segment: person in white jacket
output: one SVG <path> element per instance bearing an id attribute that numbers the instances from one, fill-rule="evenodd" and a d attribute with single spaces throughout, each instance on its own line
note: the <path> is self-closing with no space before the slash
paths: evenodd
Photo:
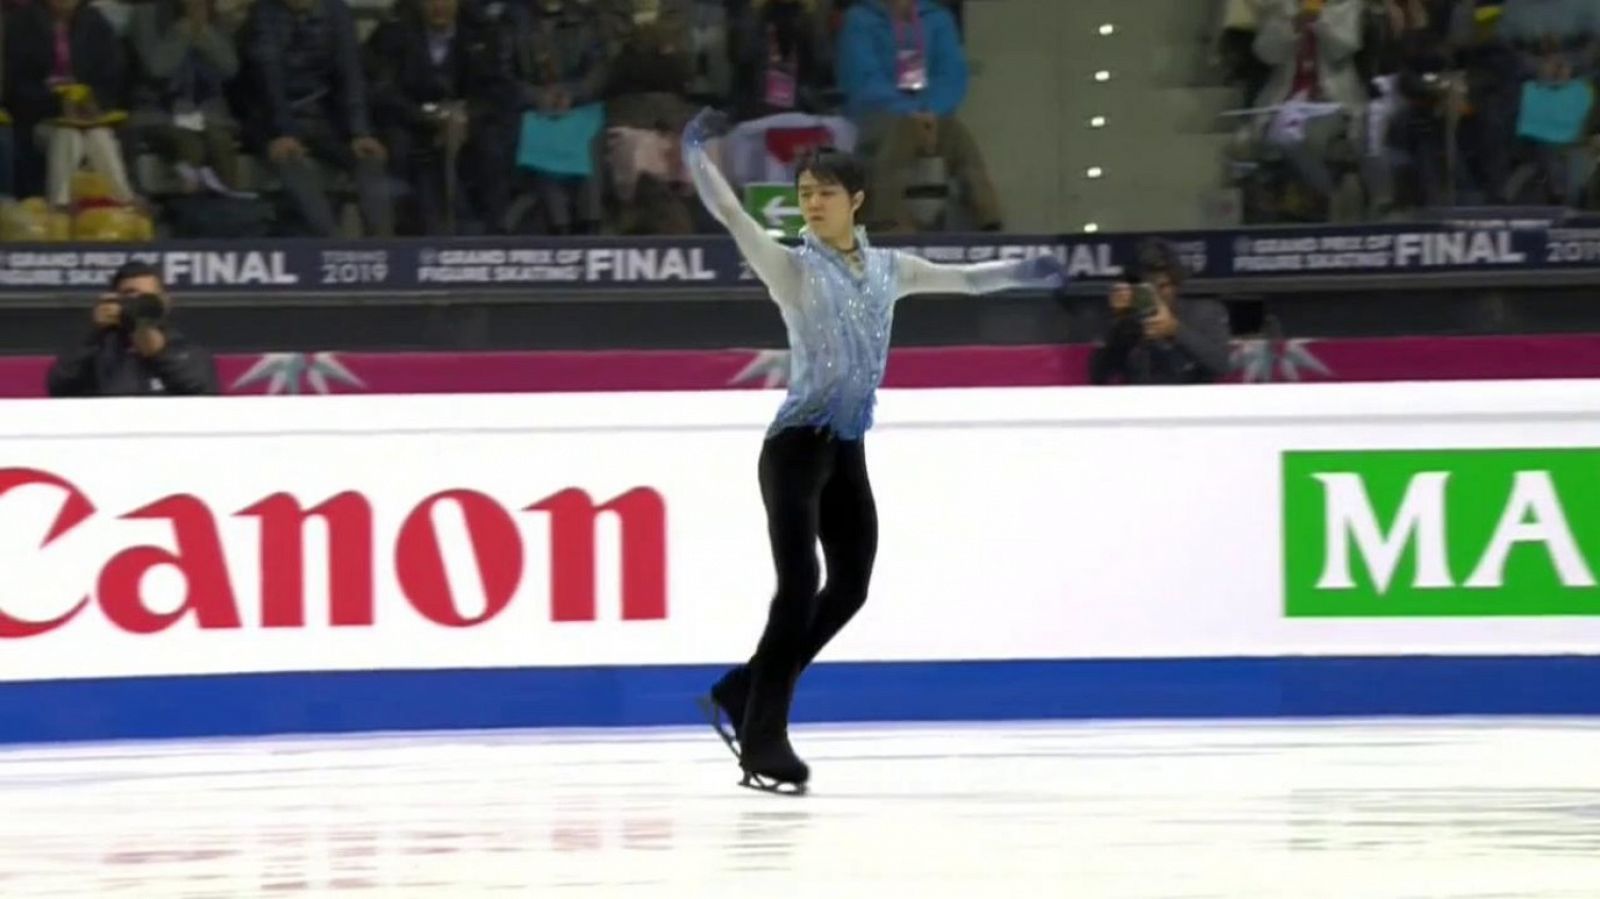
<path id="1" fill-rule="evenodd" d="M 1256 109 L 1278 108 L 1258 119 L 1259 137 L 1283 154 L 1306 185 L 1323 197 L 1332 199 L 1337 187 L 1328 159 L 1330 147 L 1338 137 L 1346 137 L 1353 148 L 1365 148 L 1364 125 L 1367 96 L 1356 65 L 1356 55 L 1362 47 L 1362 0 L 1259 0 L 1257 33 L 1254 43 L 1255 56 L 1274 69 L 1255 104 Z"/>

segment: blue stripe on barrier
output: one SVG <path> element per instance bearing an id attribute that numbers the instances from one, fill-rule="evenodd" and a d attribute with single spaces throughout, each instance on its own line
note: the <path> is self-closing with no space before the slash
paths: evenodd
<path id="1" fill-rule="evenodd" d="M 1410 656 L 835 663 L 818 665 L 807 674 L 796 700 L 795 717 L 799 722 L 1018 720 L 1093 718 L 1173 718 L 1413 715 L 1600 715 L 1600 656 Z M 656 666 L 417 671 L 306 672 L 0 683 L 0 743 L 446 729 L 679 725 L 700 720 L 692 701 L 722 671 L 721 666 Z"/>

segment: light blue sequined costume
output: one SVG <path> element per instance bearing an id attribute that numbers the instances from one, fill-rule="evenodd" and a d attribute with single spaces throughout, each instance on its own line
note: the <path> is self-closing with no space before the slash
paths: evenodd
<path id="1" fill-rule="evenodd" d="M 766 285 L 783 316 L 791 349 L 789 393 L 772 423 L 769 435 L 791 427 L 826 428 L 844 440 L 859 440 L 872 425 L 876 393 L 885 372 L 895 302 L 913 293 L 985 293 L 1016 287 L 1054 288 L 1062 283 L 1062 266 L 1054 257 L 955 266 L 935 264 L 909 254 L 870 246 L 864 228 L 855 229 L 861 264 L 858 274 L 846 256 L 805 231 L 801 245 L 792 249 L 774 239 L 747 213 L 704 149 L 703 137 L 692 124 L 684 138 L 684 159 L 699 194 L 709 211 L 728 229 L 751 268 Z"/>
<path id="2" fill-rule="evenodd" d="M 807 232 L 793 254 L 798 263 L 803 301 L 782 308 L 791 349 L 789 393 L 772 423 L 772 433 L 791 426 L 831 427 L 843 439 L 859 438 L 871 425 L 876 390 L 884 374 L 899 276 L 895 253 L 868 246 L 864 230 L 858 228 L 857 239 L 861 250 L 862 272 L 858 278 L 842 255 Z"/>

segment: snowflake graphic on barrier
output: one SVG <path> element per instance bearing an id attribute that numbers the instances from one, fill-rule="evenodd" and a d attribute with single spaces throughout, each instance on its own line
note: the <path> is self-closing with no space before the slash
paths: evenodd
<path id="1" fill-rule="evenodd" d="M 266 394 L 283 394 L 294 395 L 308 392 L 325 395 L 332 393 L 331 382 L 365 390 L 366 384 L 345 366 L 333 352 L 319 352 L 314 354 L 296 353 L 266 353 L 233 383 L 232 389 L 236 390 L 266 382 Z"/>
<path id="2" fill-rule="evenodd" d="M 730 387 L 754 382 L 759 379 L 765 388 L 787 387 L 790 371 L 789 354 L 788 350 L 765 350 L 756 352 L 751 361 L 729 381 Z"/>
<path id="3" fill-rule="evenodd" d="M 1263 383 L 1279 381 L 1302 381 L 1308 372 L 1332 378 L 1334 373 L 1314 355 L 1309 348 L 1312 342 L 1308 339 L 1269 338 L 1236 342 L 1231 355 L 1231 369 L 1239 373 L 1245 383 Z"/>

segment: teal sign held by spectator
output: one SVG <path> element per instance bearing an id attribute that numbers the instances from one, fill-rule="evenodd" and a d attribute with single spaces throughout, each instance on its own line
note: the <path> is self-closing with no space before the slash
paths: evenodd
<path id="1" fill-rule="evenodd" d="M 1529 81 L 1524 83 L 1517 127 L 1517 135 L 1544 144 L 1562 146 L 1573 144 L 1581 139 L 1595 102 L 1594 89 L 1587 81 L 1574 80 L 1555 85 Z"/>

